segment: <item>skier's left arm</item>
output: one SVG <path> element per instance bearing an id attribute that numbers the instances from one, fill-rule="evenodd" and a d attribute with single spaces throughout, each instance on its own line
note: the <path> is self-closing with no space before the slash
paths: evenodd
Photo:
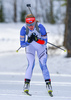
<path id="1" fill-rule="evenodd" d="M 48 44 L 47 43 L 47 33 L 45 27 L 41 24 L 39 24 L 40 31 L 41 35 L 41 40 L 45 41 L 44 42 L 44 45 Z"/>

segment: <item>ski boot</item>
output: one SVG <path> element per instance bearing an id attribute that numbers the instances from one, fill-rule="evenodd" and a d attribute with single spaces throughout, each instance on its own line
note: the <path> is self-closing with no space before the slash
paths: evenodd
<path id="1" fill-rule="evenodd" d="M 52 98 L 53 96 L 52 91 L 53 93 L 51 83 L 51 80 L 49 79 L 45 81 L 46 83 L 46 88 L 48 92 L 48 93 Z"/>
<path id="2" fill-rule="evenodd" d="M 25 94 L 31 96 L 31 94 L 29 94 L 29 92 L 30 82 L 27 78 L 24 84 L 24 88 L 23 89 Z"/>

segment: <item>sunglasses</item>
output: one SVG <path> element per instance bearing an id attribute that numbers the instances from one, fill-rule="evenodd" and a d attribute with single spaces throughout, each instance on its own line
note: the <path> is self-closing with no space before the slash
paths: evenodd
<path id="1" fill-rule="evenodd" d="M 26 23 L 27 26 L 34 26 L 35 25 L 35 21 L 34 23 L 28 24 Z"/>

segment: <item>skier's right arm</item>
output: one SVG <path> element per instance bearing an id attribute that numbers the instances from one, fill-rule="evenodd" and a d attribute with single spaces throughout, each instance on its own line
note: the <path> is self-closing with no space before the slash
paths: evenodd
<path id="1" fill-rule="evenodd" d="M 26 28 L 24 26 L 21 28 L 20 35 L 20 43 L 21 47 L 27 47 L 25 46 L 29 45 L 29 43 L 25 41 L 26 35 L 26 30 L 25 32 Z"/>

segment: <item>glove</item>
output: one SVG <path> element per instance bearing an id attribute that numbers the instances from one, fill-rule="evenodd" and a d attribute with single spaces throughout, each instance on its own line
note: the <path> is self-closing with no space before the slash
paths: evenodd
<path id="1" fill-rule="evenodd" d="M 36 41 L 37 43 L 38 39 L 37 35 L 34 35 L 34 41 Z"/>
<path id="2" fill-rule="evenodd" d="M 29 37 L 28 38 L 27 42 L 30 43 L 34 40 L 34 35 L 33 34 Z"/>
<path id="3" fill-rule="evenodd" d="M 40 44 L 44 45 L 45 43 L 45 41 L 37 37 L 36 33 L 33 33 L 34 37 L 34 41 L 35 41 Z"/>
<path id="4" fill-rule="evenodd" d="M 31 33 L 33 34 L 29 37 L 28 38 L 27 42 L 30 43 L 34 40 L 35 41 L 40 44 L 44 45 L 45 43 L 45 41 L 38 38 L 39 37 L 35 34 L 37 33 Z"/>
<path id="5" fill-rule="evenodd" d="M 22 42 L 21 47 L 25 47 L 29 45 L 29 43 L 27 42 L 24 43 L 23 44 Z"/>
<path id="6" fill-rule="evenodd" d="M 37 37 L 36 33 L 31 33 L 33 34 L 29 37 L 28 38 L 27 42 L 30 43 L 34 40 L 34 41 L 38 41 L 38 37 Z"/>
<path id="7" fill-rule="evenodd" d="M 33 35 L 32 35 L 29 37 L 28 38 L 27 42 L 30 43 L 33 41 Z"/>

